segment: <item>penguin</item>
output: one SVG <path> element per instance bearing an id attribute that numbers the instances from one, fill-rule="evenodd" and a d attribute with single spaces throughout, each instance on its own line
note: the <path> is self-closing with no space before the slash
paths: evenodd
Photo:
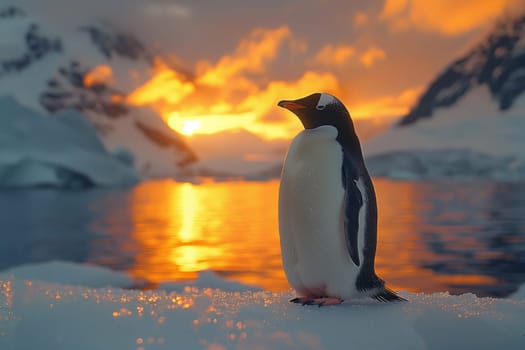
<path id="1" fill-rule="evenodd" d="M 280 179 L 278 208 L 280 242 L 283 266 L 288 281 L 299 296 L 289 301 L 306 305 L 337 305 L 348 299 L 372 298 L 382 302 L 406 300 L 385 286 L 385 282 L 376 275 L 374 268 L 377 238 L 377 208 L 375 192 L 371 178 L 366 168 L 359 140 L 356 134 L 349 112 L 340 100 L 328 93 L 315 93 L 296 100 L 282 100 L 277 105 L 291 111 L 298 117 L 304 127 L 292 141 L 287 152 Z"/>

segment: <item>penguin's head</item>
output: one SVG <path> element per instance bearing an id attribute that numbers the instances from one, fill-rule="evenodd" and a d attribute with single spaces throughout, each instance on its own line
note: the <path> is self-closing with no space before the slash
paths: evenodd
<path id="1" fill-rule="evenodd" d="M 278 103 L 278 106 L 289 110 L 295 114 L 301 121 L 305 129 L 313 129 L 325 125 L 330 125 L 336 127 L 339 132 L 346 130 L 354 130 L 353 125 L 347 110 L 341 101 L 331 94 L 325 93 L 315 93 L 308 96 L 295 100 L 283 100 Z"/>

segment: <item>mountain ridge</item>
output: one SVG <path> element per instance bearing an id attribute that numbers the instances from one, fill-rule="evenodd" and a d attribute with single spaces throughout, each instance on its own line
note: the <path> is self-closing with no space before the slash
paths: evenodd
<path id="1" fill-rule="evenodd" d="M 134 154 L 136 166 L 142 177 L 176 177 L 187 172 L 186 168 L 196 161 L 197 157 L 182 135 L 169 128 L 159 115 L 150 108 L 130 105 L 126 101 L 127 95 L 144 82 L 153 69 L 155 55 L 135 37 L 104 23 L 90 24 L 78 24 L 74 29 L 57 32 L 52 23 L 36 20 L 19 7 L 9 6 L 0 11 L 0 95 L 12 95 L 21 104 L 42 113 L 52 116 L 64 110 L 73 109 L 82 113 L 95 127 L 105 146 L 110 150 L 124 148 Z M 103 73 L 96 79 L 87 80 L 98 70 Z M 130 71 L 143 72 L 139 81 Z"/>
<path id="2" fill-rule="evenodd" d="M 497 102 L 500 111 L 505 111 L 511 108 L 518 97 L 525 92 L 525 34 L 525 14 L 515 17 L 514 19 L 506 18 L 501 19 L 487 36 L 472 49 L 462 56 L 456 59 L 430 83 L 410 112 L 399 120 L 398 126 L 407 126 L 427 118 L 431 118 L 439 108 L 449 107 L 453 105 L 478 86 L 488 86 L 491 98 Z"/>

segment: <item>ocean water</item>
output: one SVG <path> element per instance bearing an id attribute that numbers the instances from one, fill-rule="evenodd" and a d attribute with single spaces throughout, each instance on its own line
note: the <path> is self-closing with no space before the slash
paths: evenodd
<path id="1" fill-rule="evenodd" d="M 105 266 L 116 270 L 127 271 L 135 277 L 149 280 L 153 286 L 160 283 L 195 279 L 199 271 L 212 270 L 223 277 L 275 291 L 289 290 L 281 265 L 277 219 L 277 203 L 278 181 L 260 182 L 210 182 L 197 185 L 166 180 L 143 182 L 132 189 L 97 189 L 85 191 L 60 191 L 49 189 L 0 191 L 0 270 L 22 264 L 54 260 L 64 260 Z M 379 205 L 379 226 L 376 271 L 394 289 L 421 292 L 449 291 L 454 294 L 471 292 L 481 296 L 506 297 L 525 281 L 525 183 L 465 182 L 421 182 L 374 179 Z"/>

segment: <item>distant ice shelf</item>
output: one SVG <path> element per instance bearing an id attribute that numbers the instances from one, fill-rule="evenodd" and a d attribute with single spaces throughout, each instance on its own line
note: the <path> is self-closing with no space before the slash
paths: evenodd
<path id="1" fill-rule="evenodd" d="M 525 107 L 525 97 L 518 99 L 515 103 L 515 108 L 504 112 L 499 111 L 497 106 L 491 99 L 486 87 L 481 86 L 471 91 L 456 105 L 437 109 L 432 118 L 421 120 L 416 123 L 404 126 L 395 126 L 364 144 L 363 148 L 371 175 L 406 179 L 477 178 L 500 180 L 521 180 L 525 178 Z"/>
<path id="2" fill-rule="evenodd" d="M 387 153 L 370 157 L 367 161 L 368 169 L 373 176 L 409 180 L 424 179 L 428 180 L 445 179 L 488 179 L 498 181 L 517 181 L 525 179 L 525 158 L 518 158 L 514 156 L 493 156 L 469 150 L 446 149 L 448 150 L 399 151 Z"/>

